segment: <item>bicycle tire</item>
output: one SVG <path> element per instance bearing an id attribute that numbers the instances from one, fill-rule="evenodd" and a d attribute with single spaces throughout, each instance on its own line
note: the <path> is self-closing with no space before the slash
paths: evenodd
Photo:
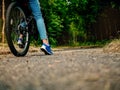
<path id="1" fill-rule="evenodd" d="M 22 16 L 23 14 L 23 16 L 26 21 L 26 16 L 24 10 L 19 6 L 20 5 L 16 3 L 18 2 L 12 2 L 9 6 L 6 13 L 6 29 L 5 30 L 7 42 L 10 49 L 10 50 L 14 55 L 19 57 L 20 56 L 25 56 L 27 53 L 29 49 L 30 41 L 30 36 L 28 31 L 26 32 L 25 33 L 26 37 L 25 35 L 25 42 L 24 46 L 25 44 L 24 48 L 20 49 L 22 48 L 19 49 L 19 46 L 16 45 L 17 41 L 16 39 L 18 38 L 20 33 L 17 33 L 21 31 L 18 30 L 18 25 L 20 21 L 18 17 L 22 18 L 21 14 Z M 18 13 L 17 11 L 18 9 Z"/>

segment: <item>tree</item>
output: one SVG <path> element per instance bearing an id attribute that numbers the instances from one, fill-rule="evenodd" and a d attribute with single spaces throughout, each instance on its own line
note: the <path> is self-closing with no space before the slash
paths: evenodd
<path id="1" fill-rule="evenodd" d="M 2 29 L 2 41 L 4 44 L 5 41 L 5 37 L 4 35 L 5 31 L 4 33 L 5 27 L 5 2 L 6 1 L 2 0 L 2 18 L 3 22 Z"/>

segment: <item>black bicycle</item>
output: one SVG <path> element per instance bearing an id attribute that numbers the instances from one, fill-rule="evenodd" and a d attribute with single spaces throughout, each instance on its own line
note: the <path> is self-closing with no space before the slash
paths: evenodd
<path id="1" fill-rule="evenodd" d="M 7 11 L 6 12 L 6 28 L 5 30 L 7 42 L 10 49 L 12 53 L 16 56 L 25 56 L 27 53 L 29 49 L 31 37 L 33 36 L 37 41 L 38 37 L 38 31 L 37 29 L 35 20 L 32 14 L 29 6 L 27 1 L 25 0 L 15 0 L 17 1 L 12 1 L 8 7 Z M 18 43 L 17 42 L 20 35 L 21 33 L 23 36 L 23 44 L 22 46 L 18 45 Z"/>

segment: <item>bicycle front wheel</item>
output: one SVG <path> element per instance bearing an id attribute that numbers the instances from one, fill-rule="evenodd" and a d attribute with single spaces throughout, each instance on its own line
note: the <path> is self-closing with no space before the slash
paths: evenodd
<path id="1" fill-rule="evenodd" d="M 16 56 L 25 56 L 27 54 L 29 47 L 30 41 L 28 40 L 30 40 L 28 29 L 26 24 L 26 27 L 23 29 L 21 29 L 19 28 L 21 23 L 24 22 L 26 22 L 26 16 L 22 8 L 15 2 L 11 3 L 7 10 L 6 15 L 6 37 L 8 45 L 12 53 Z M 17 42 L 19 37 L 22 32 L 23 36 L 23 40 L 24 46 L 22 47 L 19 46 Z"/>

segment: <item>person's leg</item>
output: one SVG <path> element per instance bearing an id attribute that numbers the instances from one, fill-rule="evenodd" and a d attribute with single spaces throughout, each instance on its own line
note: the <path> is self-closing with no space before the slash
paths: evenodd
<path id="1" fill-rule="evenodd" d="M 38 29 L 40 36 L 40 37 L 43 41 L 43 39 L 48 39 L 46 32 L 46 30 L 44 22 L 40 8 L 39 1 L 37 0 L 29 0 L 29 3 L 32 10 L 32 12 L 36 21 Z"/>
<path id="2" fill-rule="evenodd" d="M 29 0 L 30 7 L 31 9 L 37 24 L 38 32 L 39 30 L 40 37 L 43 43 L 42 47 L 44 45 L 48 45 L 46 46 L 45 47 L 49 46 L 48 38 L 47 36 L 46 29 L 44 22 L 44 20 L 42 16 L 42 13 L 40 8 L 40 4 L 38 0 Z M 49 50 L 52 54 L 51 49 L 49 49 Z M 42 50 L 45 52 L 43 49 Z M 50 48 L 51 47 L 49 47 L 49 48 Z"/>

